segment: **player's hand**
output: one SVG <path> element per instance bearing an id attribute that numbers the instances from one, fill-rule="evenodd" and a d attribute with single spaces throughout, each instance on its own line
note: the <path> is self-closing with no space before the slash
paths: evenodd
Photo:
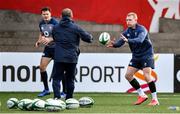
<path id="1" fill-rule="evenodd" d="M 39 38 L 37 42 L 36 41 L 35 46 L 37 49 L 42 42 L 42 39 L 46 37 L 43 36 L 39 36 Z"/>
<path id="2" fill-rule="evenodd" d="M 128 42 L 128 39 L 122 34 L 120 34 L 120 38 L 126 42 Z"/>
<path id="3" fill-rule="evenodd" d="M 48 45 L 49 43 L 49 39 L 44 37 L 43 39 L 42 37 L 41 43 L 45 45 Z"/>
<path id="4" fill-rule="evenodd" d="M 43 43 L 41 44 L 47 45 L 54 40 L 52 39 L 54 38 L 48 37 L 43 37 L 41 41 Z"/>
<path id="5" fill-rule="evenodd" d="M 112 48 L 115 42 L 115 38 L 114 38 L 110 39 L 111 40 L 107 43 L 106 47 L 111 48 Z"/>
<path id="6" fill-rule="evenodd" d="M 35 43 L 35 47 L 38 48 L 40 44 L 38 41 Z"/>

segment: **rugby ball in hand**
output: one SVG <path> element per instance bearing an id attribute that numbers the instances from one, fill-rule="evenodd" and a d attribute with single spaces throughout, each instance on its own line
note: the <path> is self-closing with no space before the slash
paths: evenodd
<path id="1" fill-rule="evenodd" d="M 13 109 L 17 108 L 18 103 L 18 99 L 16 98 L 11 98 L 7 100 L 7 106 L 9 109 Z"/>
<path id="2" fill-rule="evenodd" d="M 80 107 L 90 107 L 94 104 L 94 100 L 90 97 L 81 97 L 79 100 Z"/>
<path id="3" fill-rule="evenodd" d="M 66 109 L 77 109 L 79 106 L 79 101 L 73 98 L 70 98 L 65 101 L 66 103 Z"/>
<path id="4" fill-rule="evenodd" d="M 104 32 L 100 34 L 99 38 L 99 42 L 104 45 L 106 45 L 110 40 L 110 34 L 106 32 Z"/>

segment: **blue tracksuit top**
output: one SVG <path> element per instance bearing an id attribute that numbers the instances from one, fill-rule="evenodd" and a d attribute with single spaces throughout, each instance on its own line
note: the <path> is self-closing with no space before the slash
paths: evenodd
<path id="1" fill-rule="evenodd" d="M 53 38 L 56 44 L 55 47 L 55 54 L 54 61 L 57 62 L 73 63 L 77 63 L 78 61 L 78 57 L 80 53 L 79 45 L 80 43 L 80 39 L 81 39 L 86 42 L 91 43 L 93 39 L 92 36 L 92 35 L 85 31 L 71 20 L 69 17 L 62 17 L 58 25 L 54 26 L 52 33 L 53 34 Z"/>
<path id="2" fill-rule="evenodd" d="M 136 28 L 135 29 L 129 28 L 126 29 L 122 34 L 128 39 L 128 43 L 131 51 L 132 53 L 132 57 L 136 59 L 144 59 L 148 57 L 153 57 L 153 53 L 154 53 L 152 44 L 150 40 L 149 35 L 145 27 L 139 24 L 136 24 Z M 121 47 L 125 42 L 120 38 L 115 42 L 116 43 L 112 46 L 116 48 L 117 47 Z"/>

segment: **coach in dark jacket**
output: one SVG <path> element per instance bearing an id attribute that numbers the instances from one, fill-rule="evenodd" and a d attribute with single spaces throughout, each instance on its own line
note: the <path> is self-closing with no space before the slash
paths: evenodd
<path id="1" fill-rule="evenodd" d="M 72 19 L 73 15 L 72 10 L 68 8 L 66 8 L 62 10 L 62 17 L 59 24 L 56 26 L 54 26 L 52 33 L 53 34 L 53 38 L 56 44 L 55 49 L 54 66 L 55 70 L 55 74 L 53 78 L 53 84 L 54 98 L 60 98 L 60 82 L 62 79 L 64 75 L 65 72 L 66 74 L 67 94 L 66 99 L 71 98 L 73 98 L 74 87 L 75 73 L 76 65 L 78 61 L 78 57 L 80 53 L 79 46 L 80 42 L 80 38 L 81 39 L 86 42 L 91 43 L 93 39 L 91 34 L 88 33 L 81 28 L 76 24 L 74 23 Z"/>

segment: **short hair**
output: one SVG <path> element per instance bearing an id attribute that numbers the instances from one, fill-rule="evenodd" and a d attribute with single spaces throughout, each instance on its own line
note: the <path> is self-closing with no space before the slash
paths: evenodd
<path id="1" fill-rule="evenodd" d="M 62 17 L 72 17 L 72 10 L 68 8 L 64 8 L 66 9 L 63 9 L 61 13 Z"/>
<path id="2" fill-rule="evenodd" d="M 137 14 L 135 12 L 131 12 L 127 14 L 127 18 L 128 16 L 132 16 L 137 20 L 138 19 Z"/>
<path id="3" fill-rule="evenodd" d="M 40 12 L 47 11 L 51 12 L 51 8 L 47 7 L 43 7 L 41 10 L 42 11 Z"/>

